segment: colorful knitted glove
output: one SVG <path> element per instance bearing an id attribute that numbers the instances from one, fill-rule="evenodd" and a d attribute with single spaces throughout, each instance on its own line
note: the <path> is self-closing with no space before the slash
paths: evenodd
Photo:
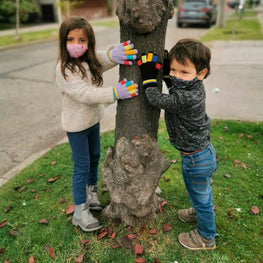
<path id="1" fill-rule="evenodd" d="M 134 97 L 138 95 L 138 85 L 133 83 L 135 82 L 133 81 L 128 81 L 127 83 L 127 79 L 123 79 L 122 81 L 118 83 L 117 87 L 113 89 L 113 93 L 114 97 L 116 100 L 121 99 L 128 99 Z"/>
<path id="2" fill-rule="evenodd" d="M 148 52 L 147 55 L 143 55 L 142 54 L 141 59 L 138 60 L 137 63 L 141 70 L 141 74 L 143 82 L 143 87 L 146 88 L 151 87 L 155 87 L 157 86 L 157 82 L 156 77 L 161 67 L 161 64 L 157 63 L 157 55 L 153 54 L 152 52 Z"/>
<path id="3" fill-rule="evenodd" d="M 138 53 L 137 49 L 134 49 L 134 45 L 132 44 L 130 40 L 127 41 L 122 43 L 116 46 L 110 51 L 108 55 L 111 62 L 115 62 L 121 64 L 127 65 L 131 65 L 133 64 L 131 60 L 135 60 L 136 58 L 136 54 Z"/>
<path id="4" fill-rule="evenodd" d="M 166 85 L 168 88 L 172 86 L 172 83 L 170 77 L 170 65 L 168 57 L 168 51 L 166 50 L 164 51 L 163 68 L 163 80 L 165 81 Z"/>

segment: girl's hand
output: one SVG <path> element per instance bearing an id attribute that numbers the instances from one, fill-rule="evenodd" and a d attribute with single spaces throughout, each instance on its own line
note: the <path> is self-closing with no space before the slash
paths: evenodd
<path id="1" fill-rule="evenodd" d="M 127 83 L 127 79 L 123 79 L 122 81 L 118 83 L 117 87 L 113 89 L 113 93 L 114 97 L 116 100 L 121 99 L 129 99 L 138 95 L 138 85 L 133 82 L 135 81 L 128 81 Z"/>
<path id="2" fill-rule="evenodd" d="M 138 49 L 134 49 L 134 45 L 132 44 L 130 40 L 127 41 L 122 43 L 117 46 L 114 47 L 109 53 L 109 57 L 110 61 L 115 62 L 121 64 L 127 65 L 131 65 L 133 64 L 132 60 L 136 60 L 136 54 L 138 53 Z"/>

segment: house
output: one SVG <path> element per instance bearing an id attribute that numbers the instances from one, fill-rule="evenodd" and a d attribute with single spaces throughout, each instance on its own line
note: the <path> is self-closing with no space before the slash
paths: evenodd
<path id="1" fill-rule="evenodd" d="M 98 18 L 107 17 L 109 12 L 107 5 L 107 0 L 84 0 L 76 1 L 70 0 L 72 1 L 58 0 L 38 0 L 41 16 L 41 20 L 44 22 L 57 22 L 64 17 L 69 16 L 76 15 L 85 17 L 89 20 Z M 58 6 L 61 6 L 61 2 L 63 2 L 63 8 L 61 8 L 61 15 Z"/>

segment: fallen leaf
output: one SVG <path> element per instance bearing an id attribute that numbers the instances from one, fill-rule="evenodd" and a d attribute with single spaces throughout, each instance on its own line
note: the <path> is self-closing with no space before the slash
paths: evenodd
<path id="1" fill-rule="evenodd" d="M 11 235 L 15 237 L 18 235 L 18 231 L 16 230 L 10 230 L 9 234 L 10 232 L 10 236 Z"/>
<path id="2" fill-rule="evenodd" d="M 158 258 L 156 259 L 155 260 L 153 263 L 161 263 L 161 259 Z"/>
<path id="3" fill-rule="evenodd" d="M 225 174 L 224 177 L 229 178 L 231 178 L 231 176 L 227 174 Z"/>
<path id="4" fill-rule="evenodd" d="M 4 212 L 4 213 L 8 213 L 11 209 L 14 209 L 12 208 L 14 207 L 10 206 L 6 208 Z"/>
<path id="5" fill-rule="evenodd" d="M 66 213 L 67 215 L 72 214 L 75 210 L 75 204 L 72 204 L 67 208 Z"/>
<path id="6" fill-rule="evenodd" d="M 129 240 L 135 239 L 137 237 L 133 234 L 128 234 L 127 237 Z"/>
<path id="7" fill-rule="evenodd" d="M 44 248 L 46 252 L 49 252 L 49 245 L 45 245 Z"/>
<path id="8" fill-rule="evenodd" d="M 35 261 L 34 256 L 30 256 L 28 262 L 29 263 L 35 263 Z"/>
<path id="9" fill-rule="evenodd" d="M 5 263 L 10 263 L 10 260 L 8 259 L 3 262 Z"/>
<path id="10" fill-rule="evenodd" d="M 175 160 L 170 160 L 170 163 L 174 164 L 177 163 L 178 159 L 173 159 Z"/>
<path id="11" fill-rule="evenodd" d="M 247 167 L 242 161 L 241 163 L 241 167 L 246 170 L 247 168 Z"/>
<path id="12" fill-rule="evenodd" d="M 260 212 L 258 207 L 256 206 L 254 206 L 252 207 L 250 212 L 252 213 L 250 214 L 255 214 L 253 215 L 258 214 L 260 213 L 258 212 Z"/>
<path id="13" fill-rule="evenodd" d="M 54 250 L 50 245 L 49 249 L 49 253 L 50 257 L 54 259 L 55 258 L 55 254 Z"/>
<path id="14" fill-rule="evenodd" d="M 225 126 L 224 129 L 225 132 L 229 132 L 229 128 Z"/>
<path id="15" fill-rule="evenodd" d="M 163 181 L 167 182 L 171 180 L 170 179 L 165 177 L 164 175 L 163 180 Z"/>
<path id="16" fill-rule="evenodd" d="M 0 257 L 4 254 L 5 250 L 5 248 L 1 248 L 0 251 Z"/>
<path id="17" fill-rule="evenodd" d="M 61 175 L 58 175 L 60 176 L 56 176 L 55 178 L 49 178 L 47 181 L 47 182 L 52 183 L 59 179 L 60 177 L 61 179 Z"/>
<path id="18" fill-rule="evenodd" d="M 166 205 L 167 203 L 167 201 L 163 201 L 161 204 L 162 207 Z"/>
<path id="19" fill-rule="evenodd" d="M 46 176 L 44 174 L 40 174 L 39 177 L 41 177 Z"/>
<path id="20" fill-rule="evenodd" d="M 116 232 L 114 232 L 111 234 L 111 238 L 115 238 L 116 236 Z"/>
<path id="21" fill-rule="evenodd" d="M 240 161 L 238 160 L 234 160 L 234 164 L 236 168 L 237 168 Z"/>
<path id="22" fill-rule="evenodd" d="M 65 198 L 61 198 L 60 201 L 60 203 L 65 203 L 66 201 L 66 199 Z"/>
<path id="23" fill-rule="evenodd" d="M 105 231 L 101 233 L 100 233 L 97 238 L 100 239 L 101 239 L 107 235 L 108 233 L 109 232 Z"/>
<path id="24" fill-rule="evenodd" d="M 32 178 L 30 179 L 29 179 L 25 182 L 28 184 L 34 181 Z"/>
<path id="25" fill-rule="evenodd" d="M 153 229 L 150 229 L 149 233 L 152 234 L 157 234 L 157 230 L 152 228 Z"/>
<path id="26" fill-rule="evenodd" d="M 218 138 L 221 140 L 223 140 L 223 137 L 221 136 Z"/>
<path id="27" fill-rule="evenodd" d="M 84 258 L 85 253 L 84 253 L 80 255 L 79 255 L 77 259 L 76 258 L 75 263 L 82 263 Z"/>
<path id="28" fill-rule="evenodd" d="M 229 209 L 228 212 L 228 216 L 229 218 L 233 218 L 234 217 L 233 210 L 234 209 Z"/>
<path id="29" fill-rule="evenodd" d="M 245 135 L 242 133 L 240 134 L 238 134 L 238 138 L 241 138 Z"/>
<path id="30" fill-rule="evenodd" d="M 90 241 L 89 239 L 82 239 L 81 242 L 81 244 L 85 244 L 86 246 L 87 242 L 89 245 Z"/>
<path id="31" fill-rule="evenodd" d="M 43 224 L 48 224 L 48 221 L 44 218 L 40 220 L 39 219 L 38 223 Z"/>
<path id="32" fill-rule="evenodd" d="M 112 246 L 113 249 L 117 248 L 121 248 L 122 246 L 118 243 Z"/>
<path id="33" fill-rule="evenodd" d="M 19 189 L 21 190 L 17 191 L 20 193 L 25 190 L 26 187 L 25 186 Z"/>
<path id="34" fill-rule="evenodd" d="M 253 138 L 253 137 L 254 136 L 250 135 L 245 136 L 250 139 Z"/>
<path id="35" fill-rule="evenodd" d="M 163 231 L 166 232 L 171 230 L 172 229 L 172 225 L 167 223 L 163 225 Z"/>
<path id="36" fill-rule="evenodd" d="M 140 136 L 135 135 L 134 134 L 133 139 L 140 139 Z"/>
<path id="37" fill-rule="evenodd" d="M 141 258 L 135 258 L 135 262 L 138 263 L 144 263 L 147 261 L 145 259 Z"/>
<path id="38" fill-rule="evenodd" d="M 31 189 L 31 192 L 34 193 L 37 191 L 35 189 Z"/>
<path id="39" fill-rule="evenodd" d="M 5 220 L 0 223 L 0 228 L 4 227 L 7 223 L 9 221 Z"/>
<path id="40" fill-rule="evenodd" d="M 143 248 L 138 241 L 135 245 L 134 251 L 136 255 L 142 255 L 143 253 Z"/>
<path id="41" fill-rule="evenodd" d="M 56 161 L 54 161 L 50 162 L 51 165 L 55 165 L 56 163 Z"/>

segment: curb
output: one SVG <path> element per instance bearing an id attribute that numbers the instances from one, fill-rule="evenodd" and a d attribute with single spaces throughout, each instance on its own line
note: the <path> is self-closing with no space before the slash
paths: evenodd
<path id="1" fill-rule="evenodd" d="M 49 147 L 39 152 L 33 154 L 27 158 L 19 164 L 0 177 L 0 188 L 12 178 L 28 166 L 34 162 L 42 156 L 54 148 Z M 56 143 L 54 147 L 56 147 L 56 146 L 64 143 L 68 143 L 68 139 L 66 135 L 65 137 Z M 115 129 L 102 129 L 101 132 L 102 133 L 113 131 Z"/>

